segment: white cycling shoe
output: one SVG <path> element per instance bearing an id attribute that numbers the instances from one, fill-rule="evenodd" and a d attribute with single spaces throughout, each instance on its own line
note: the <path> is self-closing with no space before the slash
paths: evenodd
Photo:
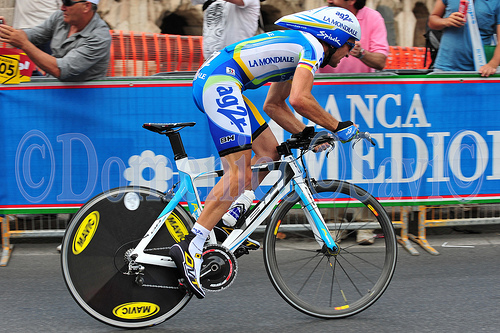
<path id="1" fill-rule="evenodd" d="M 200 275 L 201 265 L 203 261 L 202 254 L 202 249 L 197 248 L 192 240 L 195 236 L 195 234 L 191 232 L 180 242 L 172 246 L 170 250 L 170 256 L 175 263 L 182 277 L 184 278 L 186 285 L 193 293 L 197 298 L 201 299 L 205 297 L 205 292 L 202 287 L 200 281 Z"/>

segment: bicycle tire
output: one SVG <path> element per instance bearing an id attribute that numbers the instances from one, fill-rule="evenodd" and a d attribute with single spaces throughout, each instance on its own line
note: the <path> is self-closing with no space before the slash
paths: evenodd
<path id="1" fill-rule="evenodd" d="M 176 269 L 144 264 L 144 275 L 145 285 L 142 286 L 135 282 L 136 275 L 125 275 L 129 265 L 124 260 L 126 252 L 134 248 L 146 233 L 166 205 L 165 195 L 158 191 L 141 187 L 121 187 L 98 195 L 85 204 L 76 214 L 68 226 L 63 239 L 61 251 L 61 260 L 63 276 L 67 287 L 73 297 L 83 310 L 96 319 L 112 326 L 123 328 L 140 328 L 159 324 L 176 314 L 187 304 L 191 297 L 184 291 L 177 289 L 179 276 Z M 177 206 L 169 219 L 170 226 L 163 225 L 145 250 L 153 254 L 168 255 L 168 248 L 191 229 L 192 219 L 181 206 Z"/>
<path id="2" fill-rule="evenodd" d="M 338 254 L 323 250 L 316 241 L 302 209 L 293 209 L 295 205 L 300 204 L 298 196 L 295 192 L 290 193 L 276 208 L 266 229 L 264 244 L 264 262 L 269 277 L 274 287 L 283 299 L 298 310 L 311 316 L 329 319 L 344 318 L 358 313 L 370 307 L 386 290 L 395 271 L 397 256 L 397 244 L 395 232 L 387 212 L 377 200 L 363 189 L 350 183 L 336 181 L 316 181 L 311 190 L 316 201 L 333 237 L 339 245 Z M 367 228 L 374 229 L 378 236 L 372 246 L 361 245 L 352 239 L 356 231 Z M 347 239 L 340 240 L 341 236 L 347 233 Z"/>

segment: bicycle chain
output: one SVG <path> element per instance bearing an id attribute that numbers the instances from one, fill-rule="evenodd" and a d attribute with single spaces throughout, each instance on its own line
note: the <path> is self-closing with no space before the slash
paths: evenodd
<path id="1" fill-rule="evenodd" d="M 157 285 L 147 284 L 143 284 L 142 287 L 156 288 L 161 289 L 172 289 L 176 290 L 181 289 L 177 286 L 178 287 L 172 286 Z"/>
<path id="2" fill-rule="evenodd" d="M 159 248 L 144 249 L 143 253 L 144 252 L 149 252 L 156 251 L 165 250 L 169 250 L 172 248 L 170 247 L 157 247 Z"/>
<path id="3" fill-rule="evenodd" d="M 144 274 L 141 272 L 135 273 L 136 275 L 136 282 L 139 286 L 143 287 L 152 288 L 165 289 L 178 290 L 181 288 L 178 286 L 159 285 L 151 284 L 146 284 L 142 282 L 144 278 L 143 279 Z M 144 252 L 149 252 L 161 250 L 170 250 L 171 247 L 161 247 L 157 248 L 145 249 Z M 129 263 L 129 267 L 135 264 L 135 260 L 131 259 Z M 139 278 L 142 280 L 139 284 L 137 278 Z M 131 252 L 134 250 L 130 249 L 130 250 L 126 252 Z M 129 272 L 128 275 L 134 275 Z M 125 258 L 127 258 L 127 254 L 126 253 Z"/>

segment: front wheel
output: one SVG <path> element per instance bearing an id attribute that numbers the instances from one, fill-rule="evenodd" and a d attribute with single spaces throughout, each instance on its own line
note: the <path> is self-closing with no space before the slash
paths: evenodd
<path id="1" fill-rule="evenodd" d="M 277 291 L 290 305 L 309 315 L 329 319 L 347 317 L 358 313 L 368 308 L 381 296 L 388 286 L 395 270 L 397 254 L 397 245 L 395 231 L 385 210 L 376 199 L 364 190 L 354 185 L 344 182 L 331 180 L 316 182 L 311 191 L 334 240 L 339 244 L 339 252 L 333 252 L 318 244 L 304 213 L 301 201 L 293 192 L 282 201 L 273 214 L 266 230 L 264 245 L 264 261 L 269 278 Z"/>
<path id="2" fill-rule="evenodd" d="M 139 328 L 159 324 L 174 315 L 184 307 L 191 297 L 178 287 L 179 276 L 176 269 L 150 265 L 144 265 L 144 271 L 131 273 L 129 269 L 131 260 L 129 256 L 167 204 L 163 193 L 150 189 L 139 187 L 123 187 L 114 189 L 96 196 L 87 203 L 77 212 L 68 226 L 62 243 L 61 260 L 64 279 L 71 294 L 78 304 L 91 316 L 109 325 L 124 328 Z M 178 242 L 191 228 L 191 218 L 182 207 L 178 205 L 144 251 L 150 254 L 168 256 L 169 247 Z"/>

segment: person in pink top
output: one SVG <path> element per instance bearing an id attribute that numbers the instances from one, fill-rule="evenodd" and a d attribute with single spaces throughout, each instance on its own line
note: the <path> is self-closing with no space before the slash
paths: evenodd
<path id="1" fill-rule="evenodd" d="M 355 42 L 355 46 L 351 50 L 348 57 L 343 58 L 338 65 L 334 68 L 328 65 L 318 70 L 319 73 L 366 73 L 375 72 L 375 70 L 382 70 L 385 66 L 389 48 L 387 37 L 387 32 L 384 20 L 381 14 L 377 11 L 365 6 L 366 0 L 327 0 L 328 7 L 341 7 L 348 10 L 354 14 L 360 23 L 361 35 L 361 39 Z M 370 245 L 374 243 L 375 239 L 375 230 L 369 229 L 361 229 L 356 232 L 356 242 L 361 245 Z M 367 222 L 369 218 L 364 210 L 357 210 L 356 220 Z M 342 239 L 347 238 L 349 234 L 348 230 L 344 230 L 341 235 Z"/>
<path id="2" fill-rule="evenodd" d="M 355 46 L 351 51 L 349 57 L 343 59 L 336 68 L 329 66 L 322 68 L 317 72 L 324 73 L 364 73 L 375 72 L 375 70 L 381 70 L 385 67 L 387 56 L 389 52 L 389 47 L 387 39 L 387 32 L 384 20 L 381 14 L 377 11 L 371 8 L 365 7 L 366 0 L 327 0 L 329 6 L 333 6 L 345 8 L 353 13 L 359 21 L 361 28 L 361 40 L 356 42 Z"/>

